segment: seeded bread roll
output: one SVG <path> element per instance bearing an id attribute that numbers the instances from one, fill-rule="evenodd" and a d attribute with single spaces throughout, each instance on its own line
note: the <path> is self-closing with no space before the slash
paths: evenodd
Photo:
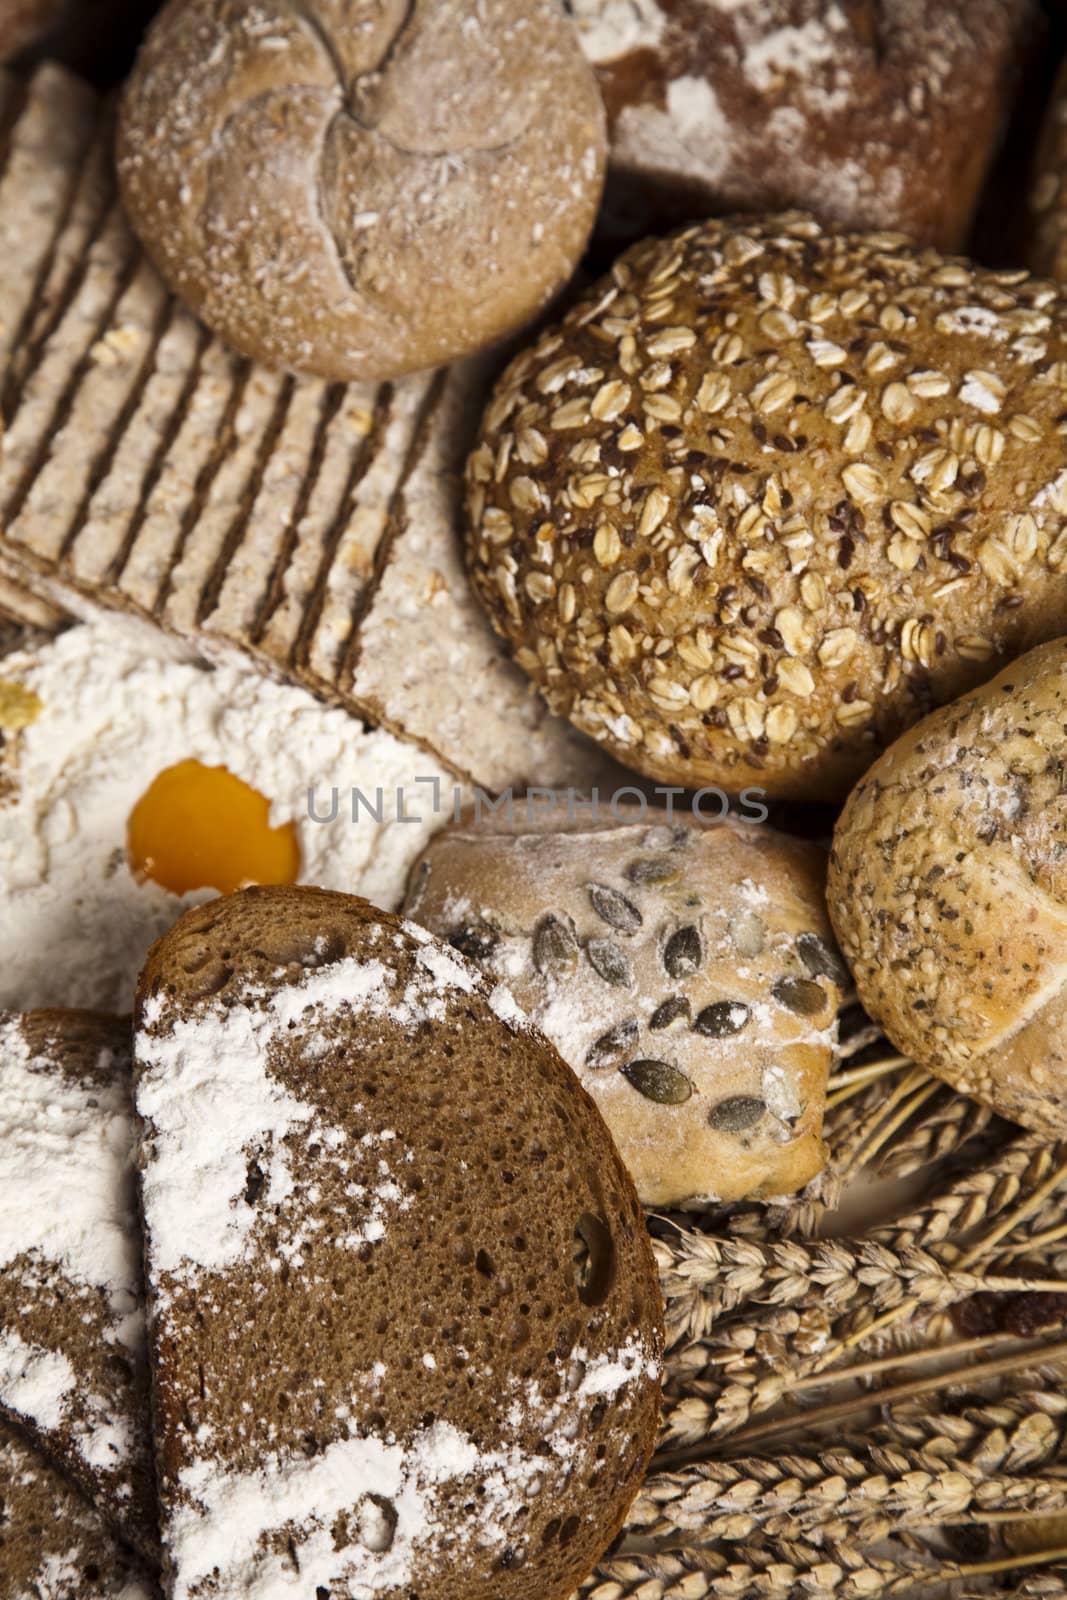
<path id="1" fill-rule="evenodd" d="M 1045 116 L 1038 148 L 1029 200 L 1030 233 L 1028 263 L 1036 272 L 1044 273 L 1059 280 L 1067 279 L 1067 59 L 1057 77 Z"/>
<path id="2" fill-rule="evenodd" d="M 0 1414 L 11 1417 L 82 1488 L 117 1534 L 152 1558 L 159 1555 L 149 1421 L 140 1228 L 135 1199 L 135 1130 L 131 1095 L 129 1023 L 88 1011 L 0 1012 Z"/>
<path id="3" fill-rule="evenodd" d="M 172 0 L 152 27 L 127 87 L 120 116 L 118 162 L 123 197 L 134 229 L 167 282 L 211 328 L 242 352 L 268 364 L 334 380 L 384 378 L 441 363 L 492 343 L 534 316 L 567 281 L 584 248 L 600 198 L 605 148 L 604 113 L 593 75 L 556 0 L 483 0 L 475 9 L 459 0 L 392 0 L 356 10 L 335 0 L 290 6 L 283 0 Z"/>
<path id="4" fill-rule="evenodd" d="M 165 1566 L 180 1596 L 290 1595 L 296 1566 L 302 1594 L 365 1595 L 387 1600 L 563 1600 L 614 1536 L 636 1491 L 656 1433 L 663 1321 L 653 1257 L 636 1195 L 595 1106 L 506 992 L 428 934 L 355 898 L 313 889 L 249 890 L 188 913 L 151 951 L 141 982 L 135 1045 L 138 1109 L 145 1125 L 143 1185 Z"/>
<path id="5" fill-rule="evenodd" d="M 438 834 L 413 869 L 406 905 L 407 913 L 501 980 L 563 1055 L 599 1106 L 645 1205 L 792 1193 L 813 1177 L 825 1161 L 820 1128 L 843 968 L 834 950 L 823 899 L 825 856 L 821 849 L 753 824 L 664 822 L 650 819 L 599 825 L 579 819 L 563 832 L 535 828 L 523 817 L 468 821 Z"/>
<path id="6" fill-rule="evenodd" d="M 97 1512 L 14 1428 L 0 1419 L 0 1593 L 4 1600 L 160 1600 L 157 1585 L 132 1554 L 121 1546 Z"/>
<path id="7" fill-rule="evenodd" d="M 1067 595 L 1067 344 L 1064 305 L 1056 286 L 1018 272 L 995 273 L 914 249 L 897 236 L 830 233 L 794 214 L 747 223 L 708 223 L 638 246 L 502 375 L 468 464 L 468 563 L 473 584 L 497 629 L 550 703 L 624 763 L 655 779 L 821 801 L 839 799 L 885 744 L 932 707 L 993 674 L 1001 660 L 1061 631 Z"/>
<path id="8" fill-rule="evenodd" d="M 924 720 L 883 755 L 850 797 L 835 832 L 828 888 L 831 915 L 863 1004 L 899 1049 L 961 1090 L 1051 1139 L 1067 1135 L 1067 817 L 1064 778 L 1064 731 L 1067 726 L 1067 640 L 1060 639 L 1029 652 L 980 689 Z"/>
<path id="9" fill-rule="evenodd" d="M 890 227 L 946 249 L 961 248 L 984 175 L 1008 113 L 1020 63 L 1036 35 L 1037 7 L 1029 0 L 762 0 L 758 5 L 715 0 L 566 0 L 588 57 L 595 66 L 609 113 L 610 145 L 606 221 L 615 233 L 633 235 L 713 212 L 771 210 L 799 204 L 826 221 L 859 228 Z"/>

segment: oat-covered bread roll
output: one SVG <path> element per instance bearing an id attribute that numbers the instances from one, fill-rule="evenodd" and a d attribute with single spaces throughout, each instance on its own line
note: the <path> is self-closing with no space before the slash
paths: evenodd
<path id="1" fill-rule="evenodd" d="M 854 227 L 892 227 L 944 248 L 961 247 L 982 181 L 1009 110 L 1021 58 L 1035 32 L 1037 6 L 1030 0 L 778 0 L 749 4 L 707 0 L 565 0 L 603 89 L 611 126 L 606 221 L 629 235 L 713 212 L 770 210 L 800 204 L 824 220 Z"/>
<path id="2" fill-rule="evenodd" d="M 999 1112 L 1053 1138 L 1067 1134 L 1067 800 L 1064 777 L 1067 719 L 1067 639 L 1032 650 L 980 689 L 924 720 L 883 755 L 850 797 L 835 833 L 828 888 L 831 915 L 863 1004 L 900 1050 Z"/>
<path id="3" fill-rule="evenodd" d="M 1029 232 L 1028 263 L 1034 270 L 1062 280 L 1067 278 L 1067 59 L 1059 72 L 1046 110 L 1037 152 L 1029 200 Z"/>
<path id="4" fill-rule="evenodd" d="M 898 236 L 836 234 L 797 214 L 754 221 L 710 222 L 636 247 L 502 375 L 468 464 L 469 569 L 494 625 L 554 708 L 643 774 L 693 788 L 704 783 L 823 801 L 840 798 L 883 746 L 932 707 L 991 675 L 1002 659 L 1060 631 L 1067 597 L 1067 316 L 1057 288 L 1019 272 L 995 273 L 913 248 Z"/>
<path id="5" fill-rule="evenodd" d="M 341 380 L 379 378 L 434 365 L 482 347 L 525 323 L 565 283 L 584 247 L 600 197 L 604 152 L 603 107 L 570 23 L 553 0 L 424 0 L 350 4 L 329 0 L 291 7 L 282 0 L 171 0 L 152 28 L 127 87 L 120 117 L 118 160 L 123 196 L 134 228 L 168 283 L 217 334 L 269 365 Z"/>
<path id="6" fill-rule="evenodd" d="M 842 971 L 823 903 L 824 852 L 759 825 L 730 821 L 703 825 L 650 818 L 620 823 L 554 819 L 539 824 L 515 812 L 512 821 L 474 817 L 437 835 L 413 870 L 406 905 L 409 914 L 500 978 L 560 1051 L 597 1102 L 646 1205 L 792 1193 L 823 1165 L 822 1116 Z"/>
<path id="7" fill-rule="evenodd" d="M 135 1034 L 136 1105 L 144 1126 L 142 1185 L 163 1547 L 168 1593 L 189 1600 L 334 1596 L 432 1600 L 566 1600 L 619 1531 L 653 1449 L 659 1410 L 662 1309 L 652 1250 L 637 1197 L 597 1110 L 556 1053 L 502 989 L 428 934 L 356 898 L 311 888 L 248 889 L 187 913 L 150 952 L 140 986 Z"/>

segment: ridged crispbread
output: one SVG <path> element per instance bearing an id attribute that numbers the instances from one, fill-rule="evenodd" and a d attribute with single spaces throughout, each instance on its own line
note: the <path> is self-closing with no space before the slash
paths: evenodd
<path id="1" fill-rule="evenodd" d="M 651 1250 L 635 1192 L 591 1099 L 506 993 L 430 935 L 353 897 L 289 888 L 248 890 L 189 912 L 151 951 L 140 984 L 135 1041 L 136 1096 L 144 1137 L 143 1201 L 165 1570 L 175 1600 L 254 1592 L 259 1599 L 299 1592 L 403 1600 L 563 1600 L 620 1528 L 652 1446 L 658 1411 L 662 1310 Z"/>
<path id="2" fill-rule="evenodd" d="M 237 357 L 178 305 L 137 246 L 118 205 L 111 164 L 111 108 L 61 69 L 45 66 L 30 81 L 23 104 L 10 79 L 0 78 L 11 121 L 0 165 L 0 391 L 7 427 L 0 463 L 0 578 L 74 610 L 103 606 L 138 611 L 211 651 L 231 649 L 433 749 L 453 769 L 495 790 L 533 776 L 543 784 L 588 778 L 593 747 L 542 709 L 471 603 L 456 548 L 457 476 L 485 376 L 479 363 L 381 385 L 332 386 L 269 372 Z M 488 685 L 485 702 L 471 700 L 472 681 Z"/>
<path id="3" fill-rule="evenodd" d="M 135 1208 L 135 1127 L 131 1100 L 129 1023 L 88 1012 L 39 1011 L 18 1014 L 0 1012 L 0 1319 L 0 1413 L 11 1418 L 84 1490 L 117 1534 L 149 1555 L 158 1547 L 149 1425 L 140 1230 Z"/>
<path id="4" fill-rule="evenodd" d="M 97 1512 L 14 1427 L 0 1420 L 0 1600 L 158 1600 L 158 1586 L 136 1556 L 122 1547 Z"/>

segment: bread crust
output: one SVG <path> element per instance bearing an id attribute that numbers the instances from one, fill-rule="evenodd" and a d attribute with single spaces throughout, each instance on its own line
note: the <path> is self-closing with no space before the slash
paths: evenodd
<path id="1" fill-rule="evenodd" d="M 816 846 L 752 824 L 669 822 L 653 808 L 646 817 L 598 825 L 582 817 L 468 819 L 436 835 L 411 872 L 405 912 L 502 981 L 550 1038 L 597 1102 L 646 1206 L 786 1195 L 806 1184 L 823 1166 L 822 1115 L 843 974 L 824 907 L 825 853 Z"/>
<path id="2" fill-rule="evenodd" d="M 137 1099 L 145 1130 L 144 1194 L 164 1549 L 182 1593 L 207 1596 L 248 1580 L 295 1541 L 303 1574 L 337 1558 L 336 1593 L 360 1578 L 359 1489 L 352 1486 L 325 1557 L 299 1516 L 231 1549 L 249 1565 L 211 1579 L 188 1556 L 197 1516 L 189 1482 L 256 1482 L 257 1474 L 286 1473 L 366 1442 L 418 1456 L 432 1424 L 458 1429 L 481 1453 L 515 1447 L 509 1480 L 526 1484 L 522 1451 L 553 1435 L 527 1409 L 547 1384 L 576 1427 L 562 1477 L 551 1445 L 538 1452 L 540 1484 L 523 1512 L 485 1466 L 486 1502 L 462 1508 L 468 1490 L 443 1486 L 423 1517 L 428 1541 L 390 1581 L 374 1569 L 376 1591 L 391 1598 L 415 1590 L 427 1600 L 567 1596 L 621 1526 L 655 1441 L 663 1312 L 650 1245 L 636 1195 L 596 1109 L 547 1042 L 507 1008 L 481 973 L 421 932 L 358 899 L 316 890 L 246 890 L 187 914 L 149 954 L 139 993 L 136 1043 Z M 201 1145 L 170 1145 L 159 1093 L 189 1068 L 174 1057 L 171 1078 L 156 1062 L 175 1032 L 250 1006 L 259 1031 L 277 1001 L 295 1021 L 266 1051 L 273 1093 L 297 1094 L 312 1111 L 281 1140 L 246 1146 L 259 1177 L 233 1204 L 249 1250 L 224 1268 L 196 1265 L 196 1219 L 168 1215 L 154 1184 L 169 1150 L 194 1164 L 208 1158 Z M 353 980 L 351 963 L 378 976 L 376 993 L 397 999 L 345 1009 L 300 1011 L 298 987 Z M 648 1366 L 618 1385 L 605 1409 L 582 1400 L 582 1372 L 596 1374 L 627 1339 L 647 1353 Z M 388 1157 L 380 1231 L 340 1248 L 334 1159 L 344 1167 L 346 1226 L 363 1228 L 379 1159 Z M 594 1227 L 585 1301 L 571 1263 L 575 1219 L 595 1214 L 612 1241 L 608 1254 Z M 165 1255 L 165 1234 L 191 1253 L 182 1266 Z M 397 1547 L 412 1535 L 398 1495 Z M 433 1529 L 446 1517 L 451 1544 L 434 1543 Z M 275 1157 L 286 1161 L 286 1183 L 275 1183 Z M 217 1070 L 237 1071 L 232 1050 Z"/>
<path id="3" fill-rule="evenodd" d="M 152 27 L 124 93 L 117 145 L 122 196 L 135 230 L 167 282 L 205 322 L 241 352 L 272 366 L 336 380 L 386 378 L 436 365 L 487 346 L 531 319 L 566 282 L 586 243 L 601 195 L 605 117 L 596 84 L 569 24 L 552 0 L 487 0 L 475 13 L 459 0 L 390 0 L 357 22 L 337 0 L 247 6 L 242 0 L 172 0 Z"/>
<path id="4" fill-rule="evenodd" d="M 828 802 L 840 798 L 881 749 L 928 710 L 991 675 L 1000 663 L 1061 630 L 1067 595 L 1067 476 L 1061 464 L 1067 321 L 1059 289 L 1021 273 L 995 273 L 913 247 L 899 236 L 833 233 L 797 213 L 703 224 L 634 247 L 567 315 L 513 362 L 498 384 L 466 471 L 470 578 L 494 625 L 550 704 L 627 765 L 665 782 Z"/>
<path id="5" fill-rule="evenodd" d="M 828 883 L 830 916 L 854 975 L 859 999 L 900 1050 L 975 1098 L 1050 1138 L 1067 1133 L 1067 831 L 1063 747 L 1067 713 L 1067 640 L 1056 640 L 1027 653 L 980 689 L 929 716 L 887 750 L 851 795 L 835 831 Z"/>
<path id="6" fill-rule="evenodd" d="M 856 0 L 839 7 L 822 0 L 764 0 L 759 6 L 723 6 L 715 0 L 645 0 L 623 7 L 606 0 L 568 0 L 587 53 L 596 68 L 609 112 L 610 148 L 605 221 L 609 231 L 630 237 L 711 213 L 772 211 L 800 204 L 826 222 L 857 228 L 893 228 L 949 251 L 963 247 L 980 187 L 1008 116 L 1023 62 L 1039 39 L 1038 8 L 1027 0 Z"/>

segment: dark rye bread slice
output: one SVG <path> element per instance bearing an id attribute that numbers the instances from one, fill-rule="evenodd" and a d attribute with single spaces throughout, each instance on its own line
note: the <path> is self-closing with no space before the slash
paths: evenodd
<path id="1" fill-rule="evenodd" d="M 659 1407 L 662 1305 L 643 1213 L 598 1111 L 552 1048 L 522 1017 L 507 993 L 430 935 L 356 898 L 302 887 L 249 889 L 188 912 L 150 952 L 140 984 L 135 1032 L 136 1099 L 144 1130 L 142 1183 L 165 1574 L 176 1597 L 299 1594 L 320 1600 L 563 1600 L 620 1528 L 652 1448 Z"/>
<path id="2" fill-rule="evenodd" d="M 0 1414 L 12 1420 L 83 1489 L 118 1535 L 148 1555 L 159 1552 L 149 1417 L 140 1227 L 136 1211 L 135 1128 L 131 1096 L 129 1022 L 89 1012 L 49 1010 L 17 1014 L 0 1012 Z"/>
<path id="3" fill-rule="evenodd" d="M 133 1553 L 123 1547 L 102 1517 L 17 1429 L 0 1419 L 0 1600 L 158 1600 L 159 1590 L 148 1570 Z"/>

